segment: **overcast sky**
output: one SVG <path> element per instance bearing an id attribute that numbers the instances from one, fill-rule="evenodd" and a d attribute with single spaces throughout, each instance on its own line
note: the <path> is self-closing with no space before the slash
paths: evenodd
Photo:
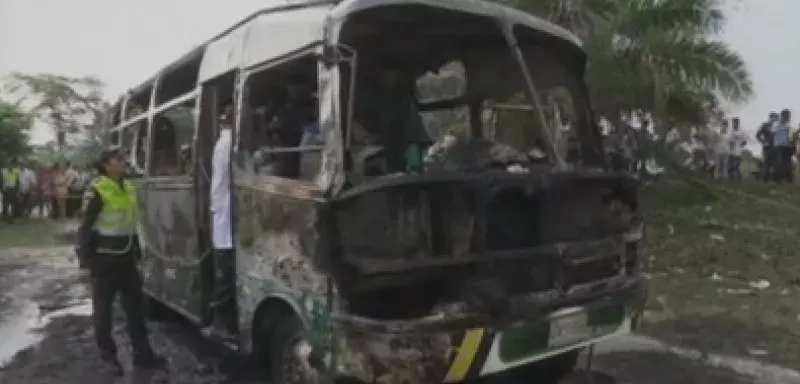
<path id="1" fill-rule="evenodd" d="M 191 48 L 256 10 L 279 0 L 0 0 L 0 76 L 12 71 L 31 73 L 48 72 L 73 76 L 96 75 L 108 84 L 108 98 L 113 99 L 127 88 L 147 78 L 164 65 L 180 56 Z M 800 111 L 796 90 L 800 90 L 800 53 L 796 50 L 800 45 L 800 27 L 795 23 L 800 11 L 800 0 L 723 0 L 738 4 L 728 15 L 729 21 L 724 38 L 744 56 L 754 77 L 757 95 L 748 105 L 731 108 L 730 112 L 740 116 L 744 127 L 752 131 L 770 110 L 786 108 Z M 36 143 L 50 140 L 46 129 L 38 128 L 34 135 Z"/>

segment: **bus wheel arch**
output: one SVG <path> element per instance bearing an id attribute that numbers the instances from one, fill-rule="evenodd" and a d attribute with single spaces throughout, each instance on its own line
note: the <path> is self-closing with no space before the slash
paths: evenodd
<path id="1" fill-rule="evenodd" d="M 300 319 L 300 314 L 299 309 L 286 298 L 278 297 L 267 297 L 260 302 L 256 309 L 252 322 L 253 336 L 252 334 L 253 350 L 253 356 L 260 361 L 268 361 L 263 359 L 270 359 L 269 354 L 276 328 L 284 319 L 294 317 Z"/>

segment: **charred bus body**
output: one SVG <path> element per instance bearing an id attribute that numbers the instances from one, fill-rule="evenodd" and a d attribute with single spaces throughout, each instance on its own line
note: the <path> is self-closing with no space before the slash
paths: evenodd
<path id="1" fill-rule="evenodd" d="M 581 348 L 634 329 L 645 299 L 639 261 L 642 224 L 637 211 L 637 184 L 626 175 L 609 172 L 583 84 L 584 54 L 573 35 L 540 19 L 498 4 L 473 0 L 348 0 L 286 7 L 259 12 L 186 55 L 122 97 L 115 107 L 111 140 L 127 150 L 140 187 L 143 274 L 148 295 L 201 325 L 209 322 L 212 285 L 209 198 L 211 152 L 219 130 L 219 115 L 229 103 L 235 106 L 232 203 L 237 272 L 236 350 L 271 361 L 272 382 L 310 383 L 345 377 L 371 383 L 414 383 L 457 382 L 497 374 L 553 382 L 570 371 Z"/>

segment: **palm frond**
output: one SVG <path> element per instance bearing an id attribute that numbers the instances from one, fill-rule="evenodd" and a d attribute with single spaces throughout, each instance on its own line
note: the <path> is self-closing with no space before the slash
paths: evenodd
<path id="1" fill-rule="evenodd" d="M 654 72 L 652 76 L 660 76 L 671 82 L 685 82 L 696 88 L 718 92 L 725 98 L 734 102 L 744 102 L 753 95 L 753 84 L 745 63 L 741 57 L 722 42 L 682 36 L 671 36 L 656 30 L 649 30 L 633 43 L 617 52 L 621 60 L 626 60 L 629 66 L 640 66 Z"/>
<path id="2" fill-rule="evenodd" d="M 664 31 L 682 31 L 693 34 L 718 34 L 722 29 L 725 22 L 724 14 L 720 6 L 719 0 L 619 0 L 614 7 L 606 10 L 601 16 L 607 19 L 616 25 L 619 34 L 636 35 L 638 31 L 649 29 L 658 29 Z"/>

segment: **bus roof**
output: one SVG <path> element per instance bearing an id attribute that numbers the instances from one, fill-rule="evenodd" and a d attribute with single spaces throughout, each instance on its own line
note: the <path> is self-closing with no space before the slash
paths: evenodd
<path id="1" fill-rule="evenodd" d="M 581 42 L 579 38 L 567 30 L 556 25 L 546 20 L 497 1 L 475 0 L 342 0 L 334 9 L 331 15 L 334 22 L 342 22 L 351 14 L 367 9 L 395 5 L 419 5 L 445 9 L 473 14 L 478 16 L 482 16 L 507 20 L 511 24 L 523 26 L 543 32 L 567 41 L 580 48 Z"/>
<path id="2" fill-rule="evenodd" d="M 159 75 L 192 61 L 202 59 L 198 81 L 210 80 L 233 69 L 257 64 L 322 40 L 327 17 L 333 26 L 343 24 L 349 15 L 363 10 L 385 6 L 412 4 L 452 10 L 483 16 L 504 19 L 515 25 L 519 25 L 546 33 L 580 47 L 582 43 L 574 34 L 541 18 L 500 3 L 480 0 L 313 0 L 304 3 L 280 6 L 259 10 L 203 43 L 161 69 L 157 73 L 127 92 L 131 94 L 139 93 L 152 87 Z M 251 50 L 251 46 L 258 46 L 259 50 Z M 277 34 L 280 38 L 270 39 Z"/>

